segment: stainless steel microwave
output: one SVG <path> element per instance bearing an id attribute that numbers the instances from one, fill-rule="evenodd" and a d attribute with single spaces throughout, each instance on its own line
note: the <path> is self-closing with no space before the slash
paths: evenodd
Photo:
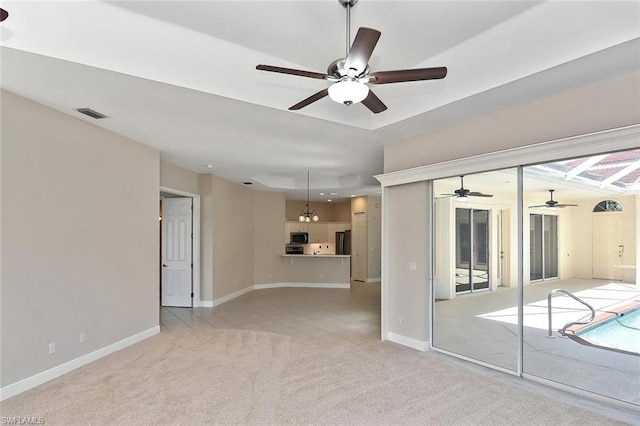
<path id="1" fill-rule="evenodd" d="M 308 244 L 308 233 L 306 232 L 291 232 L 290 235 L 290 243 L 293 244 Z"/>

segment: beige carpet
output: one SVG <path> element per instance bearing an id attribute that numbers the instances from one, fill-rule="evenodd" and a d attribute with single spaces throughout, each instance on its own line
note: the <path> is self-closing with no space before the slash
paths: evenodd
<path id="1" fill-rule="evenodd" d="M 405 424 L 470 425 L 567 424 L 574 425 L 619 424 L 611 420 L 573 406 L 561 403 L 485 374 L 444 361 L 436 354 L 423 354 L 394 344 L 337 335 L 294 337 L 258 331 L 209 329 L 193 331 L 166 332 L 86 366 L 40 387 L 3 402 L 1 408 L 2 416 L 43 416 L 46 425 L 89 424 L 95 425 L 146 424 L 336 424 L 344 425 Z"/>

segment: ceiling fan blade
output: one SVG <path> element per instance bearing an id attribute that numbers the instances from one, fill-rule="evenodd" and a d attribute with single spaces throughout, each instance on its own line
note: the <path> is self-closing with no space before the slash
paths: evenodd
<path id="1" fill-rule="evenodd" d="M 557 204 L 555 207 L 561 208 L 568 207 L 579 206 L 575 204 Z"/>
<path id="2" fill-rule="evenodd" d="M 289 110 L 298 110 L 303 108 L 314 102 L 327 96 L 328 94 L 328 90 L 329 89 L 325 88 L 300 102 L 290 107 Z"/>
<path id="3" fill-rule="evenodd" d="M 321 73 L 294 69 L 274 66 L 260 64 L 256 66 L 256 69 L 259 70 L 280 73 L 305 77 L 317 79 L 326 79 L 327 75 Z"/>
<path id="4" fill-rule="evenodd" d="M 353 69 L 357 70 L 356 75 L 358 75 L 365 71 L 366 67 L 381 34 L 380 31 L 373 29 L 364 27 L 360 27 L 352 44 L 345 62 L 344 66 L 346 70 Z"/>
<path id="5" fill-rule="evenodd" d="M 493 197 L 493 195 L 491 194 L 486 194 L 478 192 L 470 192 L 466 195 L 470 196 L 479 197 Z"/>
<path id="6" fill-rule="evenodd" d="M 385 111 L 388 107 L 372 92 L 374 91 L 369 90 L 368 96 L 362 101 L 362 105 L 363 104 L 375 114 Z"/>
<path id="7" fill-rule="evenodd" d="M 383 71 L 371 73 L 367 77 L 373 77 L 369 82 L 373 84 L 384 84 L 402 82 L 416 81 L 438 79 L 444 78 L 447 74 L 447 67 L 438 67 L 436 68 L 430 68 L 412 69 L 389 71 Z"/>
<path id="8" fill-rule="evenodd" d="M 543 205 L 537 205 L 527 206 L 530 208 L 544 208 L 549 207 L 545 204 Z"/>

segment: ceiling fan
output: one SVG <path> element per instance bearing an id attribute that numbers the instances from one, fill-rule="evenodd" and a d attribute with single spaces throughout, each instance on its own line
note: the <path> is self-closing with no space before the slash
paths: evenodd
<path id="1" fill-rule="evenodd" d="M 298 110 L 327 96 L 335 101 L 349 106 L 354 103 L 362 102 L 370 110 L 376 114 L 386 110 L 387 106 L 372 92 L 367 84 L 385 84 L 401 82 L 418 81 L 444 78 L 448 72 L 446 67 L 412 69 L 370 72 L 368 62 L 381 35 L 380 31 L 364 27 L 360 27 L 353 42 L 349 48 L 350 36 L 350 8 L 356 4 L 358 0 L 338 0 L 340 4 L 346 8 L 347 30 L 346 57 L 333 61 L 328 67 L 326 74 L 311 71 L 307 71 L 261 64 L 256 66 L 257 70 L 287 74 L 310 78 L 327 80 L 334 83 L 327 88 L 323 89 L 289 108 L 289 110 Z"/>
<path id="2" fill-rule="evenodd" d="M 460 189 L 455 190 L 453 194 L 442 194 L 443 196 L 448 197 L 456 197 L 460 199 L 465 199 L 470 196 L 477 197 L 493 197 L 493 194 L 486 194 L 479 192 L 473 192 L 468 189 L 464 189 L 464 176 L 460 176 L 461 181 L 461 185 Z"/>
<path id="3" fill-rule="evenodd" d="M 537 205 L 529 206 L 529 208 L 540 208 L 544 207 L 552 209 L 553 208 L 560 208 L 578 206 L 575 204 L 562 204 L 553 199 L 553 195 L 554 189 L 549 189 L 550 195 L 550 200 L 546 201 L 545 204 L 541 205 Z"/>

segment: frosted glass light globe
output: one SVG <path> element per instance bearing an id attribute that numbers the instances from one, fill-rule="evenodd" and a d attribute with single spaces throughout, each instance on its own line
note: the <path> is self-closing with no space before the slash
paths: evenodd
<path id="1" fill-rule="evenodd" d="M 367 97 L 369 92 L 369 88 L 366 84 L 351 80 L 345 80 L 337 82 L 330 86 L 328 90 L 329 96 L 333 101 L 350 105 L 353 103 L 359 103 Z"/>

